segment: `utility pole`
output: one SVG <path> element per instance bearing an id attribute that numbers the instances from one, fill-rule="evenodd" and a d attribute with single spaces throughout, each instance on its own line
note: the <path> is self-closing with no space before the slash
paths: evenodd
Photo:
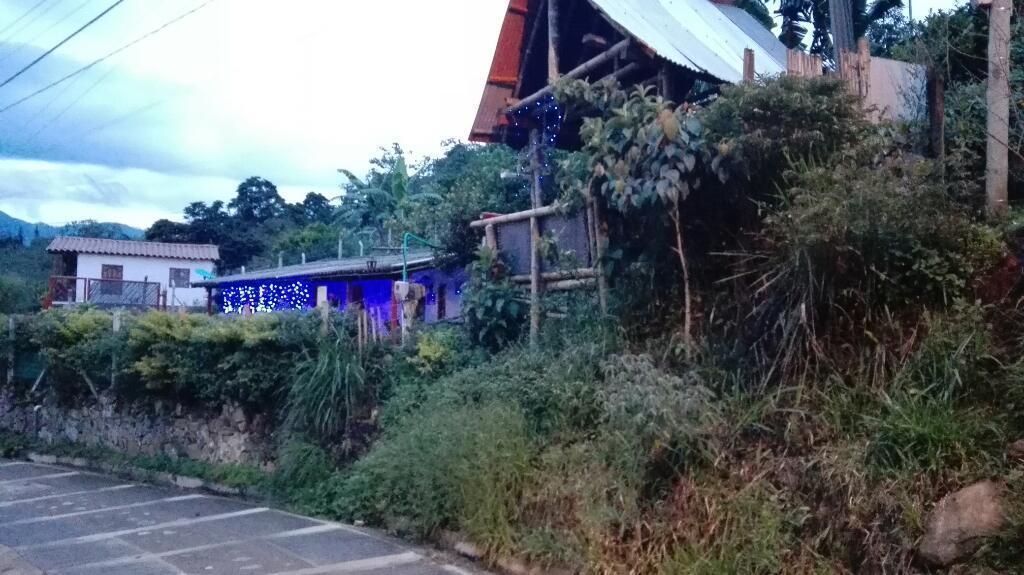
<path id="1" fill-rule="evenodd" d="M 833 46 L 837 68 L 842 70 L 844 54 L 856 50 L 856 39 L 854 35 L 852 8 L 851 0 L 829 0 L 830 23 L 833 40 Z"/>
<path id="2" fill-rule="evenodd" d="M 1010 66 L 1009 49 L 1012 0 L 988 0 L 989 16 L 987 103 L 986 195 L 986 205 L 989 216 L 1004 216 L 1008 211 L 1008 155 L 1010 90 L 1009 83 Z"/>

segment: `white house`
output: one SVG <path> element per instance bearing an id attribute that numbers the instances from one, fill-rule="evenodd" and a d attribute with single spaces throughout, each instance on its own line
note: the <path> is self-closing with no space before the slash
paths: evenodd
<path id="1" fill-rule="evenodd" d="M 207 302 L 206 289 L 191 284 L 210 276 L 219 257 L 218 247 L 214 245 L 187 244 L 72 237 L 55 237 L 46 250 L 55 257 L 47 304 L 52 305 L 70 305 L 86 302 L 102 306 L 117 307 L 205 306 Z"/>

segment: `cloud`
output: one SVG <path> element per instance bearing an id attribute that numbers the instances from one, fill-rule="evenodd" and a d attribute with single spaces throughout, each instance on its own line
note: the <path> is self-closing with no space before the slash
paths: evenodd
<path id="1" fill-rule="evenodd" d="M 380 0 L 371 3 L 312 0 L 218 0 L 190 17 L 70 81 L 0 115 L 0 185 L 0 209 L 53 221 L 79 219 L 87 213 L 137 224 L 168 215 L 178 216 L 187 202 L 227 199 L 241 179 L 255 174 L 276 182 L 285 195 L 301 198 L 310 189 L 334 196 L 338 182 L 337 167 L 363 171 L 380 147 L 398 141 L 415 155 L 435 155 L 444 139 L 467 137 L 508 0 L 452 0 L 446 3 Z M 141 35 L 199 3 L 195 2 L 126 3 L 0 91 L 0 108 Z M 0 58 L 18 48 L 18 54 L 0 62 L 0 78 L 7 76 L 75 27 L 71 24 L 97 8 L 90 6 L 46 34 L 42 33 L 72 7 L 55 9 L 0 49 Z M 0 2 L 0 22 L 12 20 L 35 3 L 31 0 Z"/>

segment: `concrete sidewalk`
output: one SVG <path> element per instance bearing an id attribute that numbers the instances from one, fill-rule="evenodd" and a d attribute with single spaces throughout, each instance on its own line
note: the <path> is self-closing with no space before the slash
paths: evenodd
<path id="1" fill-rule="evenodd" d="M 468 573 L 465 567 L 456 566 L 432 551 L 414 548 L 369 530 L 303 517 L 230 499 L 190 492 L 126 482 L 105 476 L 57 466 L 0 460 L 0 575 L 39 575 L 30 565 L 48 574 L 103 575 L 320 575 L 362 573 L 408 575 L 447 575 Z"/>

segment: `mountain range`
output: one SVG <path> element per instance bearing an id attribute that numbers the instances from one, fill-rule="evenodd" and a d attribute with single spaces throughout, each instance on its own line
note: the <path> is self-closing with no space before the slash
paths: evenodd
<path id="1" fill-rule="evenodd" d="M 34 237 L 49 238 L 64 234 L 75 234 L 78 228 L 83 223 L 75 224 L 69 224 L 62 226 L 55 226 L 40 222 L 34 223 L 16 218 L 0 210 L 0 239 L 21 236 L 26 244 L 30 243 Z M 110 227 L 130 239 L 138 239 L 143 237 L 144 230 L 123 224 L 112 222 L 99 222 L 98 226 Z"/>

